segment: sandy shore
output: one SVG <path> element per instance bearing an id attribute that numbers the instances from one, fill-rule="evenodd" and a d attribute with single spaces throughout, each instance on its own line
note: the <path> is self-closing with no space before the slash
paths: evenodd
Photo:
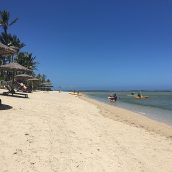
<path id="1" fill-rule="evenodd" d="M 67 93 L 49 92 L 36 92 L 29 95 L 29 99 L 16 98 L 10 97 L 0 96 L 4 105 L 0 108 L 0 170 L 0 172 L 33 172 L 37 171 L 42 172 L 62 172 L 66 171 L 79 172 L 101 172 L 105 171 L 110 172 L 168 172 L 172 172 L 172 142 L 171 135 L 172 129 L 164 124 L 153 123 L 145 127 L 140 122 L 141 118 L 137 115 L 123 109 L 110 109 L 106 106 L 84 100 Z M 151 130 L 159 125 L 162 126 L 158 129 Z M 133 117 L 137 121 L 133 121 L 129 119 Z M 148 119 L 145 119 L 144 124 L 148 122 Z"/>
<path id="2" fill-rule="evenodd" d="M 167 124 L 151 119 L 145 116 L 128 110 L 115 106 L 114 106 L 115 104 L 113 102 L 113 106 L 106 103 L 101 102 L 90 98 L 86 95 L 83 94 L 81 98 L 82 99 L 87 101 L 97 106 L 98 110 L 99 109 L 101 114 L 105 117 L 107 117 L 113 119 L 113 120 L 123 122 L 130 125 L 137 127 L 143 128 L 150 132 L 154 132 L 163 136 L 165 136 L 170 139 L 172 139 L 172 126 L 170 126 Z"/>

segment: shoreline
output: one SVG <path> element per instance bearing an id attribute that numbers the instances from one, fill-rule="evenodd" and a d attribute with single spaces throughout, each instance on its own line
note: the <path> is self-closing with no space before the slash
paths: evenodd
<path id="1" fill-rule="evenodd" d="M 96 105 L 100 112 L 103 116 L 115 120 L 113 121 L 118 121 L 123 122 L 129 125 L 136 127 L 143 128 L 147 131 L 156 133 L 162 136 L 164 136 L 172 140 L 172 126 L 154 119 L 148 117 L 141 114 L 124 108 L 111 105 L 101 101 L 99 101 L 86 95 L 87 94 L 82 93 L 82 97 L 81 95 L 80 98 L 86 101 L 95 105 Z"/>

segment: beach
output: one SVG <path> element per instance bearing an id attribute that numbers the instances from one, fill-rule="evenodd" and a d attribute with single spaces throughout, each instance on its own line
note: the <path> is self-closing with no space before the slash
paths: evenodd
<path id="1" fill-rule="evenodd" d="M 29 94 L 29 98 L 18 98 L 14 97 L 0 96 L 3 104 L 0 109 L 0 171 L 7 172 L 33 171 L 46 172 L 64 171 L 81 172 L 99 172 L 103 171 L 112 172 L 163 172 L 172 172 L 172 127 L 162 123 L 155 121 L 131 111 L 116 107 L 111 106 L 88 98 L 83 96 L 77 96 L 64 92 L 60 93 L 56 91 L 46 92 L 41 91 Z"/>

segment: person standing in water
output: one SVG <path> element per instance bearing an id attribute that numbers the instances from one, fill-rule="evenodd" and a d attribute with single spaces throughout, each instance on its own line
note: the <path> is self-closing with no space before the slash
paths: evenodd
<path id="1" fill-rule="evenodd" d="M 108 97 L 111 103 L 112 102 L 116 102 L 117 100 L 117 96 L 115 92 L 114 94 L 113 94 Z"/>
<path id="2" fill-rule="evenodd" d="M 117 97 L 116 93 L 114 94 L 113 95 L 114 101 L 116 102 L 117 101 Z"/>

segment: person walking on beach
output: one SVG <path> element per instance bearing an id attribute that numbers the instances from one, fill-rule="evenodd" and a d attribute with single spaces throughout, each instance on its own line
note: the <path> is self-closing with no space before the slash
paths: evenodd
<path id="1" fill-rule="evenodd" d="M 59 87 L 59 94 L 61 91 L 61 87 Z"/>

